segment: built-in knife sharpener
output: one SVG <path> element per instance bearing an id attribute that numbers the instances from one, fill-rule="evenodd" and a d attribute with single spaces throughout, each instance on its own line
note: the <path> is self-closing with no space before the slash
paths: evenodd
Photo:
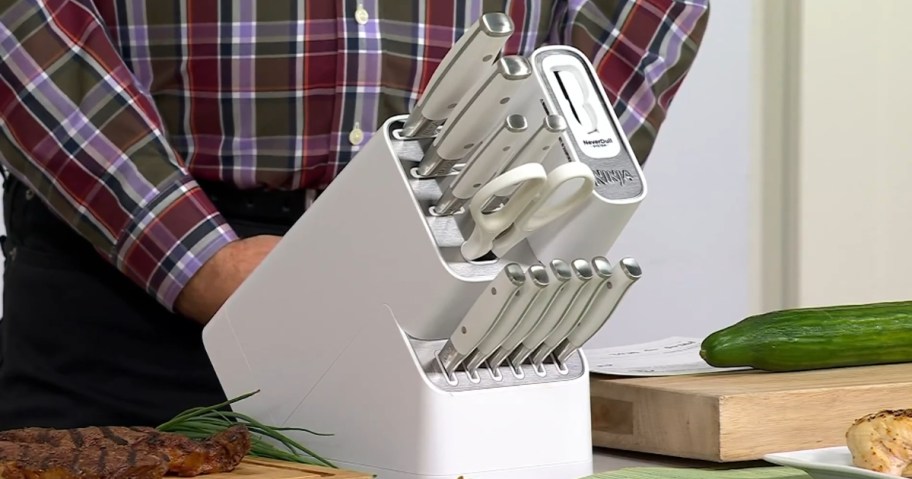
<path id="1" fill-rule="evenodd" d="M 333 434 L 324 436 L 287 432 L 339 466 L 374 473 L 383 479 L 454 478 L 516 479 L 529 477 L 563 479 L 592 474 L 588 365 L 582 353 L 571 355 L 565 363 L 547 363 L 536 369 L 524 364 L 477 370 L 473 379 L 456 372 L 450 382 L 437 363 L 437 353 L 481 292 L 508 260 L 527 266 L 539 260 L 526 245 L 517 246 L 504 258 L 472 263 L 462 258 L 458 248 L 466 234 L 459 223 L 464 215 L 436 218 L 428 209 L 441 196 L 437 179 L 418 179 L 409 174 L 416 160 L 409 157 L 409 148 L 421 150 L 424 140 L 404 142 L 391 135 L 404 116 L 389 119 L 205 327 L 202 340 L 228 398 L 259 390 L 258 394 L 232 405 L 233 409 L 278 426 L 301 427 Z M 529 440 L 506 442 L 504 434 Z"/>
<path id="2" fill-rule="evenodd" d="M 596 182 L 591 201 L 575 213 L 559 219 L 535 232 L 526 239 L 537 256 L 548 258 L 574 255 L 589 257 L 607 254 L 646 195 L 647 189 L 645 178 L 620 122 L 590 61 L 578 49 L 563 45 L 551 45 L 539 48 L 530 57 L 534 81 L 527 82 L 527 109 L 516 112 L 525 115 L 531 124 L 546 115 L 555 114 L 563 116 L 569 126 L 560 138 L 560 148 L 553 148 L 544 162 L 546 169 L 550 170 L 568 161 L 580 161 L 592 169 Z"/>

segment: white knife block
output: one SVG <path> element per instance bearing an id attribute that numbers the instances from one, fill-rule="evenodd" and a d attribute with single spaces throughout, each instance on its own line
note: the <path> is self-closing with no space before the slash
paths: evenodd
<path id="1" fill-rule="evenodd" d="M 508 261 L 526 265 L 554 258 L 536 258 L 525 241 L 506 257 L 488 264 L 466 263 L 458 249 L 468 232 L 459 220 L 468 214 L 434 218 L 427 209 L 440 193 L 437 180 L 412 178 L 410 171 L 422 154 L 420 142 L 395 140 L 392 131 L 405 117 L 389 119 L 203 330 L 204 344 L 228 398 L 257 390 L 261 391 L 233 407 L 268 424 L 307 428 L 335 435 L 327 438 L 292 432 L 292 436 L 341 467 L 374 473 L 381 479 L 550 479 L 575 479 L 592 473 L 592 455 L 588 366 L 581 351 L 562 365 L 548 364 L 538 373 L 528 365 L 521 366 L 522 378 L 509 365 L 492 372 L 481 368 L 477 384 L 458 371 L 456 384 L 449 384 L 433 358 L 480 292 Z"/>

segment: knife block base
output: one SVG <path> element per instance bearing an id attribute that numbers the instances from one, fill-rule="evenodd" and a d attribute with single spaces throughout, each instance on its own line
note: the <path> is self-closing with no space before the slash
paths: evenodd
<path id="1" fill-rule="evenodd" d="M 515 261 L 524 266 L 539 261 L 527 246 L 515 248 L 508 257 L 489 263 L 468 263 L 457 253 L 464 236 L 457 219 L 429 217 L 427 205 L 440 193 L 436 181 L 410 177 L 411 158 L 421 158 L 420 143 L 395 141 L 392 126 L 405 118 L 399 116 L 388 121 L 204 328 L 204 344 L 228 398 L 258 390 L 258 394 L 233 405 L 233 409 L 274 425 L 313 429 L 333 436 L 312 436 L 300 431 L 288 433 L 340 466 L 378 474 L 383 479 L 471 478 L 476 479 L 565 479 L 592 474 L 588 367 L 581 352 L 573 356 L 562 371 L 550 364 L 540 377 L 531 369 L 518 379 L 507 366 L 494 371 L 481 370 L 478 384 L 458 372 L 456 386 L 439 383 L 440 370 L 427 353 L 450 335 L 480 293 L 506 262 Z"/>

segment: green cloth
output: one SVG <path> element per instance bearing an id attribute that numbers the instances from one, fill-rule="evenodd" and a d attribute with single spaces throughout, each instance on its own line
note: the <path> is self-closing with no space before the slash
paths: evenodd
<path id="1" fill-rule="evenodd" d="M 691 468 L 654 467 L 632 467 L 593 475 L 582 479 L 811 479 L 809 475 L 799 469 L 777 466 L 770 467 L 755 467 L 740 469 L 717 470 L 713 469 Z"/>

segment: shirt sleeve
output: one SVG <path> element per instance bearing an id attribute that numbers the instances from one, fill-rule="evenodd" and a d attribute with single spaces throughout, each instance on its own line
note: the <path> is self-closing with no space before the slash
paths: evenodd
<path id="1" fill-rule="evenodd" d="M 237 237 L 183 165 L 183 161 L 167 141 L 159 115 L 147 91 L 126 66 L 90 3 L 72 0 L 21 0 L 0 6 L 0 156 L 13 175 L 28 185 L 59 217 L 75 229 L 125 275 L 170 309 L 182 288 L 206 260 Z"/>
<path id="2" fill-rule="evenodd" d="M 585 1 L 567 0 L 558 4 L 551 32 L 550 43 L 570 45 L 587 55 L 597 71 L 621 124 L 640 163 L 644 164 L 652 149 L 658 132 L 666 117 L 671 102 L 694 62 L 708 22 L 709 0 L 593 0 Z"/>

